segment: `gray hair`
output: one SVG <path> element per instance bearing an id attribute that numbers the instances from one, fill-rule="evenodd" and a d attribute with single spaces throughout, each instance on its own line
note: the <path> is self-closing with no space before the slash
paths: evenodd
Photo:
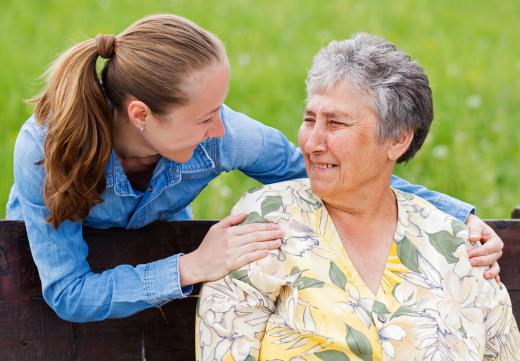
<path id="1" fill-rule="evenodd" d="M 366 95 L 369 102 L 379 116 L 379 141 L 383 142 L 388 139 L 396 140 L 407 131 L 413 131 L 413 139 L 408 149 L 396 162 L 409 161 L 421 147 L 428 133 L 433 117 L 432 95 L 427 76 L 421 66 L 411 59 L 409 55 L 398 48 L 393 44 L 381 38 L 365 33 L 354 34 L 351 39 L 340 41 L 332 41 L 315 56 L 306 80 L 308 98 L 317 93 L 332 91 L 339 81 L 347 81 L 349 85 L 354 87 Z"/>

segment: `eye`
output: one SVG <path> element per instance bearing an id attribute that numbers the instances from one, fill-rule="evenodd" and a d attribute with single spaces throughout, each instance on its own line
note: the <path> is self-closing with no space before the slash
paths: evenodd
<path id="1" fill-rule="evenodd" d="M 329 121 L 329 125 L 335 127 L 347 126 L 347 124 L 342 122 L 336 121 Z"/>
<path id="2" fill-rule="evenodd" d="M 310 124 L 315 123 L 315 120 L 316 119 L 307 117 L 303 119 L 303 122 L 310 125 Z"/>
<path id="3" fill-rule="evenodd" d="M 212 118 L 209 118 L 204 120 L 200 123 L 202 124 L 206 124 L 211 122 Z"/>

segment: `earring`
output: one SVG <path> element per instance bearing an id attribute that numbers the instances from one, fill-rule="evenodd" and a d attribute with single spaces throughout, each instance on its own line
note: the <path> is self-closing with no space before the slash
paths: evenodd
<path id="1" fill-rule="evenodd" d="M 137 129 L 141 132 L 144 131 L 144 127 L 142 126 Z"/>

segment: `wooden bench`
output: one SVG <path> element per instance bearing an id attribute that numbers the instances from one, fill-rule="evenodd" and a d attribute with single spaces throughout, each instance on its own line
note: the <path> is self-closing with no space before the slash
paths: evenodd
<path id="1" fill-rule="evenodd" d="M 194 360 L 194 323 L 196 296 L 174 301 L 159 309 L 150 309 L 128 318 L 81 324 L 64 321 L 57 317 L 42 299 L 39 276 L 31 257 L 23 222 L 0 221 L 0 360 L 50 360 L 54 361 L 89 360 L 101 361 L 134 360 L 158 361 L 169 360 Z M 197 247 L 213 221 L 186 221 L 182 222 L 158 222 L 137 230 L 112 229 L 108 230 L 85 229 L 84 236 L 89 245 L 89 263 L 94 271 L 99 272 L 122 263 L 135 265 L 166 257 L 179 252 L 188 253 Z M 520 220 L 486 220 L 505 242 L 504 254 L 500 262 L 502 279 L 508 288 L 513 302 L 515 315 L 519 319 L 520 311 Z"/>

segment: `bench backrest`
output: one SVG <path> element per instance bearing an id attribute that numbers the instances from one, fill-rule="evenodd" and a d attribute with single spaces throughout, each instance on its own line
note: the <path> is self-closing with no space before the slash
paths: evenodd
<path id="1" fill-rule="evenodd" d="M 39 276 L 31 257 L 23 222 L 0 221 L 0 355 L 0 359 L 11 360 L 112 360 L 194 360 L 194 321 L 196 296 L 172 302 L 159 309 L 150 309 L 128 318 L 81 324 L 67 322 L 58 318 L 42 299 Z M 112 229 L 108 230 L 84 229 L 84 236 L 89 245 L 89 262 L 93 271 L 99 272 L 122 263 L 135 265 L 166 257 L 179 252 L 187 253 L 195 249 L 203 238 L 213 221 L 184 221 L 180 222 L 158 222 L 137 230 Z M 500 262 L 502 279 L 510 292 L 516 317 L 520 314 L 520 220 L 489 220 L 488 222 L 502 238 L 505 244 L 504 254 Z"/>

